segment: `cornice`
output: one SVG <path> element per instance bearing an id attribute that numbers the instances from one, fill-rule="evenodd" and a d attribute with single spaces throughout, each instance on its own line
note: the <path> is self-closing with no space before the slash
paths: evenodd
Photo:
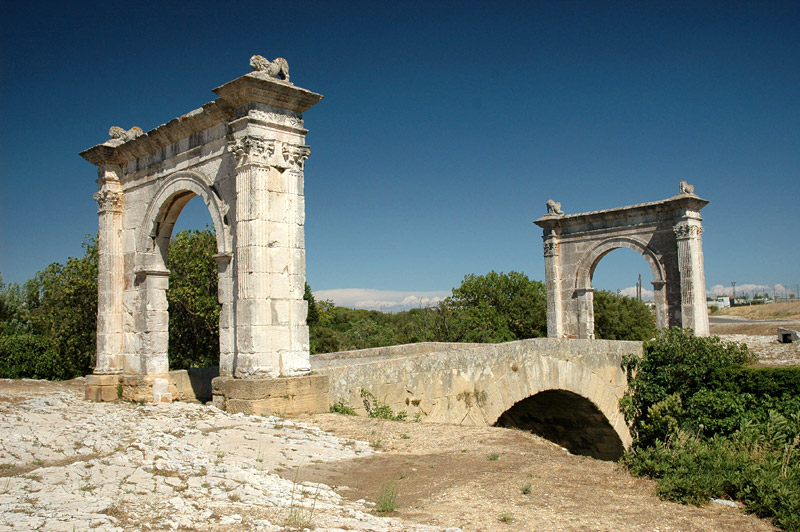
<path id="1" fill-rule="evenodd" d="M 320 101 L 324 96 L 295 86 L 290 82 L 274 78 L 263 72 L 256 71 L 240 77 L 214 90 L 218 98 L 196 110 L 189 112 L 137 137 L 126 139 L 114 138 L 79 153 L 83 158 L 97 166 L 112 164 L 122 165 L 140 157 L 150 154 L 206 129 L 235 119 L 236 108 L 254 102 L 292 111 L 302 113 Z M 298 117 L 297 125 L 279 123 L 279 125 L 290 125 L 302 132 L 302 117 Z M 269 114 L 264 114 L 259 120 L 269 119 Z"/>

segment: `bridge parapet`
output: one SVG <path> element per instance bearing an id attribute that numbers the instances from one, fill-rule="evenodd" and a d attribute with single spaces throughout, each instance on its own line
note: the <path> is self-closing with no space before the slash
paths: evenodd
<path id="1" fill-rule="evenodd" d="M 422 344 L 363 350 L 312 357 L 312 368 L 317 373 L 328 376 L 330 402 L 343 401 L 365 415 L 360 392 L 364 388 L 395 411 L 406 410 L 411 418 L 419 414 L 422 421 L 480 425 L 494 425 L 503 413 L 521 401 L 547 390 L 563 390 L 580 396 L 591 402 L 603 415 L 626 447 L 630 444 L 631 438 L 618 404 L 627 387 L 626 377 L 620 366 L 623 355 L 642 355 L 642 342 L 540 338 L 497 344 Z"/>

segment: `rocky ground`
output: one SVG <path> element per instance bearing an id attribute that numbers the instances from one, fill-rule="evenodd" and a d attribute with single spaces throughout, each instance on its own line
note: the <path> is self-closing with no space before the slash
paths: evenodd
<path id="1" fill-rule="evenodd" d="M 711 333 L 718 336 L 723 340 L 746 344 L 758 357 L 757 365 L 766 366 L 800 366 L 800 343 L 779 343 L 777 337 L 777 331 L 778 327 L 796 330 L 800 330 L 800 321 L 789 320 L 752 322 L 743 318 L 734 323 L 711 325 Z"/>
<path id="2" fill-rule="evenodd" d="M 372 506 L 368 501 L 348 502 L 329 487 L 315 483 L 304 484 L 279 476 L 274 470 L 350 459 L 373 452 L 368 443 L 333 436 L 307 424 L 280 419 L 227 414 L 211 406 L 183 403 L 144 405 L 125 403 L 90 403 L 82 400 L 82 378 L 66 384 L 38 381 L 0 381 L 0 530 L 82 531 L 87 530 L 250 530 L 279 531 L 313 525 L 319 530 L 433 531 L 443 529 L 409 525 L 371 514 Z"/>
<path id="3" fill-rule="evenodd" d="M 282 531 L 310 529 L 320 531 L 455 532 L 527 530 L 560 531 L 596 530 L 613 531 L 773 531 L 770 523 L 720 503 L 698 508 L 660 501 L 653 494 L 653 482 L 632 478 L 615 464 L 572 455 L 535 435 L 508 429 L 388 421 L 329 414 L 290 420 L 227 414 L 210 406 L 185 403 L 160 404 L 90 403 L 82 399 L 82 379 L 65 383 L 0 380 L 0 529 L 53 531 L 122 530 Z M 374 503 L 386 487 L 397 494 L 397 509 L 387 514 L 378 514 Z"/>

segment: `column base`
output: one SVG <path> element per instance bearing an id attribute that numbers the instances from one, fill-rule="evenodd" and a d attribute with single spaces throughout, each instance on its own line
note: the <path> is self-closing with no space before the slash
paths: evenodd
<path id="1" fill-rule="evenodd" d="M 92 374 L 86 376 L 85 399 L 96 402 L 104 402 L 121 400 L 137 402 L 171 402 L 173 397 L 178 397 L 178 391 L 169 374 L 145 375 L 100 375 Z"/>
<path id="2" fill-rule="evenodd" d="M 238 379 L 230 377 L 217 377 L 212 380 L 213 405 L 230 413 L 242 413 L 250 415 L 279 416 L 328 412 L 329 408 L 329 380 L 327 375 L 307 375 L 294 377 L 284 377 L 269 379 Z"/>

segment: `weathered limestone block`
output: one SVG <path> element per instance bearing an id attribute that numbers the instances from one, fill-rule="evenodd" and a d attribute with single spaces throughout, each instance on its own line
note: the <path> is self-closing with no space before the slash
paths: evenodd
<path id="1" fill-rule="evenodd" d="M 172 394 L 170 391 L 170 379 L 160 378 L 153 381 L 153 402 L 157 403 L 164 402 L 172 402 Z"/>
<path id="2" fill-rule="evenodd" d="M 211 381 L 214 405 L 221 405 L 229 412 L 259 415 L 295 415 L 301 413 L 317 413 L 329 411 L 328 377 L 323 375 L 310 375 L 308 376 L 267 379 L 236 379 L 219 377 Z"/>

